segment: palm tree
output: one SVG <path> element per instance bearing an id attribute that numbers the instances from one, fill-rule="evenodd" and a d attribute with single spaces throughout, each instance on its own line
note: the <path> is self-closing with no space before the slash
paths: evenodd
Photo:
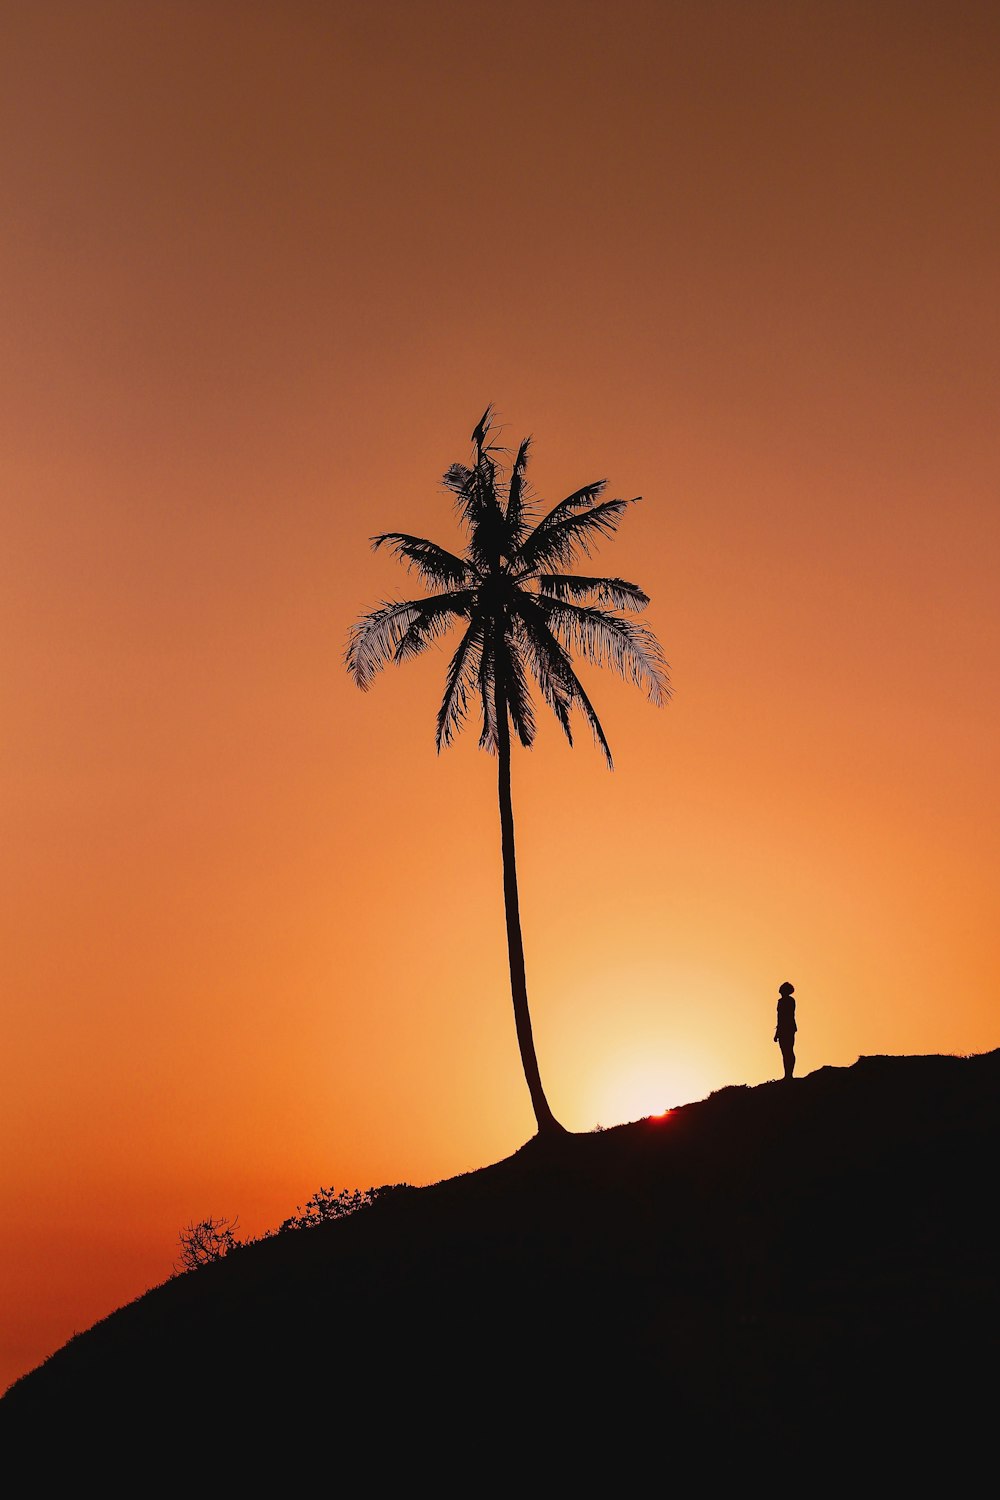
<path id="1" fill-rule="evenodd" d="M 531 439 L 522 441 L 505 481 L 497 456 L 502 450 L 488 442 L 494 428 L 490 406 L 472 434 L 474 463 L 452 465 L 443 477 L 469 539 L 462 557 L 426 539 L 401 532 L 386 532 L 371 539 L 374 550 L 387 547 L 435 591 L 424 598 L 382 603 L 352 626 L 346 656 L 347 667 L 359 687 L 366 690 L 381 667 L 416 656 L 460 622 L 464 630 L 449 666 L 436 729 L 437 750 L 452 743 L 474 702 L 481 712 L 480 745 L 497 756 L 503 878 L 512 1000 L 521 1058 L 540 1137 L 563 1132 L 546 1099 L 537 1065 L 528 1003 L 518 897 L 510 771 L 512 730 L 523 746 L 531 746 L 536 732 L 528 672 L 572 744 L 571 709 L 580 708 L 611 769 L 612 756 L 604 730 L 573 666 L 572 653 L 613 669 L 645 690 L 655 704 L 669 695 L 663 655 L 653 633 L 619 612 L 644 610 L 649 598 L 635 585 L 618 578 L 581 576 L 564 571 L 602 539 L 612 535 L 633 500 L 602 499 L 606 480 L 585 485 L 538 519 L 525 481 Z"/>

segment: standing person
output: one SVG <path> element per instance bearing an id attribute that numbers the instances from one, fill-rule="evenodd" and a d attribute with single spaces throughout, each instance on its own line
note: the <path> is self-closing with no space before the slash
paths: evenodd
<path id="1" fill-rule="evenodd" d="M 795 1014 L 794 986 L 786 981 L 779 988 L 779 996 L 777 1004 L 777 1021 L 774 1040 L 780 1046 L 784 1067 L 784 1079 L 791 1082 L 795 1064 L 794 1042 L 797 1029 Z"/>

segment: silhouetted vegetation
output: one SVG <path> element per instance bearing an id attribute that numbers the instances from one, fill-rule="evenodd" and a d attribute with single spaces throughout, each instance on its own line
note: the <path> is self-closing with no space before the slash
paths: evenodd
<path id="1" fill-rule="evenodd" d="M 308 1199 L 304 1208 L 297 1206 L 295 1214 L 284 1220 L 276 1230 L 267 1230 L 261 1235 L 244 1240 L 237 1237 L 238 1219 L 212 1218 L 189 1224 L 180 1231 L 181 1255 L 174 1268 L 178 1273 L 193 1270 L 222 1259 L 233 1251 L 289 1231 L 311 1228 L 344 1218 L 372 1205 L 379 1197 L 405 1185 L 399 1184 L 339 1191 L 333 1187 L 321 1188 Z"/>
<path id="2" fill-rule="evenodd" d="M 295 1214 L 282 1222 L 277 1232 L 311 1228 L 346 1217 L 372 1205 L 380 1197 L 395 1190 L 390 1184 L 377 1187 L 338 1191 L 333 1187 L 321 1188 L 308 1199 L 304 1209 L 298 1206 Z"/>
<path id="3" fill-rule="evenodd" d="M 460 731 L 474 703 L 481 717 L 480 745 L 497 756 L 505 909 L 512 996 L 519 1049 L 539 1134 L 562 1134 L 541 1084 L 528 1003 L 518 895 L 510 773 L 511 735 L 528 748 L 536 735 L 530 676 L 572 745 L 571 712 L 578 708 L 612 768 L 611 750 L 603 728 L 573 665 L 574 653 L 637 684 L 655 704 L 669 696 L 665 662 L 655 635 L 622 613 L 644 611 L 649 597 L 635 584 L 616 577 L 583 576 L 566 571 L 616 531 L 627 509 L 639 499 L 603 499 L 606 479 L 586 484 L 540 516 L 527 479 L 530 438 L 523 439 L 505 475 L 502 448 L 489 441 L 494 432 L 492 407 L 488 407 L 473 433 L 473 464 L 454 463 L 442 478 L 469 538 L 461 557 L 425 538 L 392 531 L 371 538 L 375 550 L 385 546 L 436 591 L 428 597 L 383 603 L 360 619 L 350 632 L 346 664 L 359 687 L 366 690 L 382 667 L 416 656 L 458 624 L 463 632 L 449 666 L 435 734 L 439 752 Z"/>
<path id="4" fill-rule="evenodd" d="M 235 1237 L 239 1219 L 209 1218 L 205 1220 L 190 1223 L 179 1231 L 181 1250 L 179 1261 L 175 1263 L 175 1270 L 179 1272 L 191 1271 L 223 1258 L 234 1250 L 242 1242 Z"/>

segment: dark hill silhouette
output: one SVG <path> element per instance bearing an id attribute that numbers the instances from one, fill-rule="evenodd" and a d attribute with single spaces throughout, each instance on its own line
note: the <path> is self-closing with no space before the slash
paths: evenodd
<path id="1" fill-rule="evenodd" d="M 988 1452 L 993 1421 L 998 1309 L 994 1208 L 1000 1096 L 1000 1051 L 974 1057 L 871 1057 L 794 1082 L 724 1089 L 665 1118 L 526 1147 L 497 1165 L 423 1189 L 398 1189 L 343 1221 L 266 1240 L 156 1288 L 66 1345 L 0 1400 L 0 1438 L 11 1461 L 57 1432 L 76 1464 L 113 1462 L 124 1444 L 194 1464 L 206 1439 L 233 1476 L 288 1459 L 343 1480 L 378 1473 L 379 1487 L 432 1471 L 444 1489 L 475 1493 L 527 1464 L 540 1484 L 608 1471 L 621 1494 L 637 1491 L 650 1464 L 665 1485 L 704 1476 L 719 1466 L 769 1473 L 778 1490 L 789 1471 L 817 1473 L 839 1463 L 882 1465 L 885 1479 L 928 1475 L 935 1453 L 959 1464 Z"/>

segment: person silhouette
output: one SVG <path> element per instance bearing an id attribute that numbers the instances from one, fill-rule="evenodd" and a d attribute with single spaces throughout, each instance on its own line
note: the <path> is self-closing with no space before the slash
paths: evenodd
<path id="1" fill-rule="evenodd" d="M 795 1064 L 794 1042 L 797 1029 L 795 1014 L 794 986 L 788 982 L 780 984 L 777 1006 L 777 1021 L 774 1040 L 780 1047 L 784 1068 L 784 1079 L 789 1082 L 792 1078 Z"/>

